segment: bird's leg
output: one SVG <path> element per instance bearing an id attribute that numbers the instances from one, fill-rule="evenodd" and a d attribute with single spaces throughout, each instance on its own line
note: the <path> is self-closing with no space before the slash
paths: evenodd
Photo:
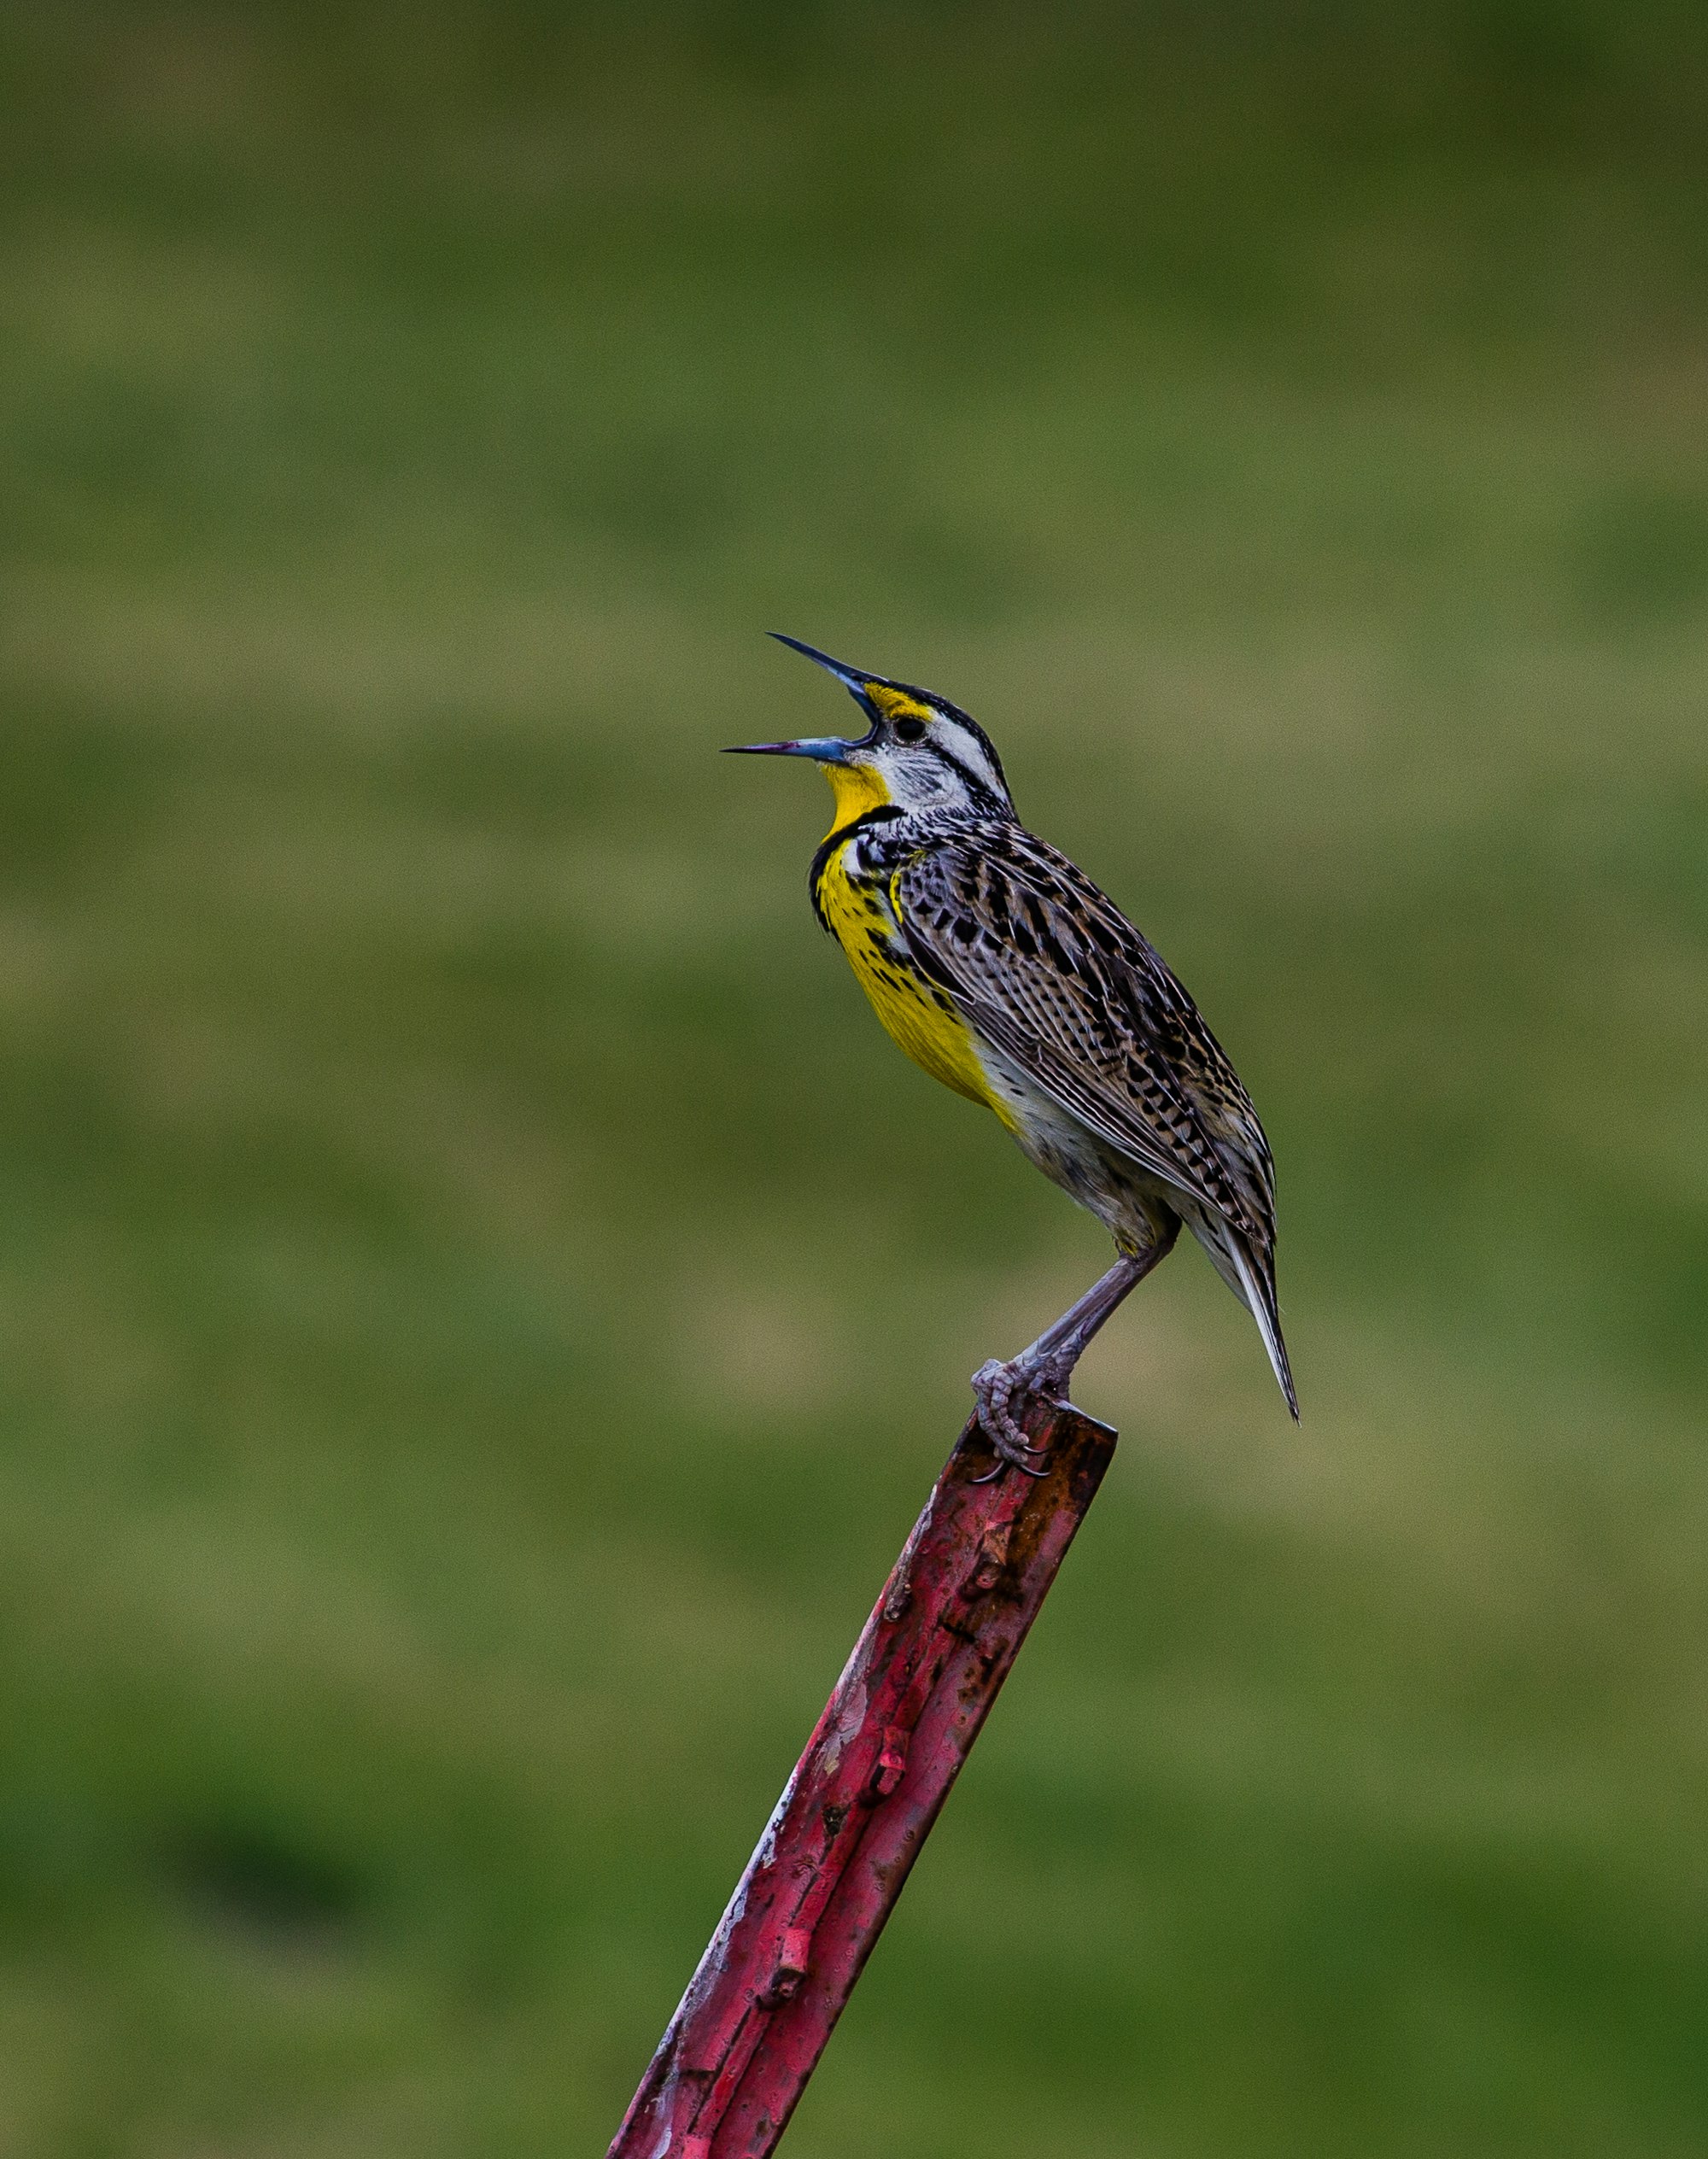
<path id="1" fill-rule="evenodd" d="M 1120 1259 L 1028 1348 L 1009 1360 L 989 1360 L 972 1378 L 979 1422 L 999 1458 L 991 1477 L 1009 1466 L 1036 1476 L 1044 1472 L 1027 1458 L 1042 1451 L 1029 1441 L 1010 1407 L 1016 1395 L 1052 1401 L 1064 1393 L 1082 1350 L 1161 1255 L 1145 1254 Z"/>
<path id="2" fill-rule="evenodd" d="M 1139 1253 L 1124 1255 L 1031 1345 L 1009 1361 L 989 1360 L 972 1377 L 978 1420 L 999 1459 L 990 1477 L 1010 1466 L 1034 1476 L 1044 1473 L 1031 1460 L 1044 1451 L 1029 1441 L 1010 1407 L 1016 1396 L 1066 1406 L 1066 1391 L 1077 1363 L 1089 1343 L 1123 1301 L 1172 1248 L 1175 1236 L 1173 1229 Z"/>

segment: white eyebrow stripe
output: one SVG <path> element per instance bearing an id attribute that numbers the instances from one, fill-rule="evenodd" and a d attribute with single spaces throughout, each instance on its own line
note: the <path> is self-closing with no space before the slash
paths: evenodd
<path id="1" fill-rule="evenodd" d="M 1006 793 L 980 740 L 957 722 L 939 714 L 933 721 L 934 730 L 943 740 L 943 747 L 976 776 L 983 786 L 999 795 Z"/>

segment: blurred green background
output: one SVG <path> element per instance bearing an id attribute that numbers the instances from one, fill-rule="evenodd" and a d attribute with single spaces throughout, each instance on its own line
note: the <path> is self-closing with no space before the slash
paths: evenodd
<path id="1" fill-rule="evenodd" d="M 1283 1291 L 1306 1422 L 1289 1427 L 1250 1322 L 1184 1250 L 1086 1360 L 1078 1398 L 1126 1431 L 1112 1479 L 790 2134 L 796 2159 L 1682 2157 L 1708 2149 L 1708 43 L 1695 5 L 1240 6 L 1079 12 L 705 4 L 618 9 L 39 6 L 1 30 L 0 1390 L 0 2151 L 50 2159 L 407 2159 L 600 2152 L 967 1405 L 966 1373 L 1027 1339 L 1105 1263 L 1103 1238 L 977 1115 L 901 1061 L 807 913 L 803 873 L 829 805 L 812 773 L 718 759 L 719 743 L 840 724 L 835 690 L 759 634 L 777 626 L 965 702 L 1002 745 L 1023 812 L 1114 891 L 1191 984 L 1263 1108 L 1281 1167 Z"/>

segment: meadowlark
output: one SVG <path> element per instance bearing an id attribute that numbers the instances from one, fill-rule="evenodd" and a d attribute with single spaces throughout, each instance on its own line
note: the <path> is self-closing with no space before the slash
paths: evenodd
<path id="1" fill-rule="evenodd" d="M 809 889 L 819 923 L 838 940 L 886 1030 L 917 1064 L 957 1092 L 993 1110 L 1030 1161 L 1103 1223 L 1116 1243 L 1116 1264 L 1028 1348 L 1008 1361 L 990 1360 L 972 1378 L 979 1420 L 997 1462 L 1038 1475 L 1038 1454 L 1015 1413 L 1028 1401 L 1061 1403 L 1083 1349 L 1138 1284 L 1171 1249 L 1184 1221 L 1255 1319 L 1291 1414 L 1299 1414 L 1277 1308 L 1273 1163 L 1262 1127 L 1243 1085 L 1188 994 L 1147 940 L 1073 862 L 1020 824 L 996 748 L 969 714 L 935 693 L 842 664 L 797 640 L 773 633 L 842 682 L 868 723 L 863 734 L 734 746 L 740 753 L 807 757 L 824 769 L 835 796 L 832 828 L 812 857 Z"/>

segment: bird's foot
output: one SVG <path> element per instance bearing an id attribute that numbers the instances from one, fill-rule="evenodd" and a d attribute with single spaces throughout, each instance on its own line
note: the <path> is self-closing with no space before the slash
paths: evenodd
<path id="1" fill-rule="evenodd" d="M 1030 1440 L 1014 1413 L 1014 1405 L 1028 1400 L 1050 1407 L 1063 1407 L 1057 1392 L 1067 1377 L 1034 1367 L 1023 1357 L 1006 1362 L 991 1359 L 973 1375 L 971 1383 L 975 1399 L 977 1421 L 998 1458 L 991 1470 L 971 1482 L 984 1483 L 999 1478 L 1009 1466 L 1035 1478 L 1044 1476 L 1046 1448 Z"/>

